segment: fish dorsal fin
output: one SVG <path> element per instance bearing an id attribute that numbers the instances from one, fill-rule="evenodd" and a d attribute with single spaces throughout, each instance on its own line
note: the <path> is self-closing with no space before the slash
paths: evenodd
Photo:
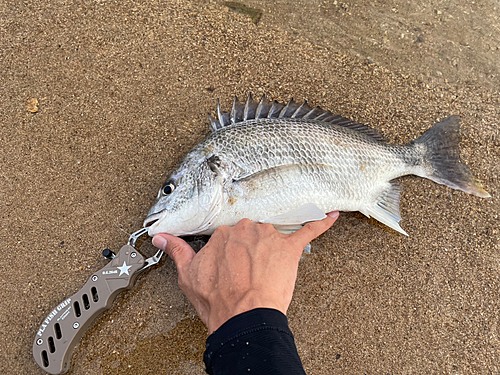
<path id="1" fill-rule="evenodd" d="M 291 117 L 294 118 L 304 118 L 305 115 L 311 111 L 311 107 L 308 105 L 307 101 L 304 101 L 294 112 Z"/>
<path id="2" fill-rule="evenodd" d="M 255 116 L 258 103 L 253 100 L 251 93 L 249 93 L 244 107 L 243 120 L 244 121 L 257 118 Z"/>
<path id="3" fill-rule="evenodd" d="M 366 125 L 352 121 L 347 118 L 343 117 L 339 115 L 331 115 L 324 120 L 320 120 L 320 121 L 347 128 L 369 136 L 374 139 L 380 141 L 384 142 L 388 139 L 376 130 Z"/>
<path id="4" fill-rule="evenodd" d="M 399 223 L 401 220 L 399 209 L 399 205 L 401 189 L 398 183 L 393 181 L 387 183 L 388 185 L 386 189 L 384 189 L 375 202 L 367 206 L 362 207 L 359 211 L 368 217 L 372 217 L 393 229 L 403 234 L 409 236 L 400 226 Z"/>
<path id="5" fill-rule="evenodd" d="M 269 111 L 267 115 L 267 118 L 277 118 L 279 115 L 281 111 L 281 110 L 284 106 L 283 104 L 276 101 L 273 101 L 273 102 Z"/>
<path id="6" fill-rule="evenodd" d="M 352 121 L 339 115 L 335 115 L 329 111 L 321 109 L 320 107 L 311 108 L 305 100 L 302 104 L 296 103 L 292 98 L 286 105 L 273 100 L 271 104 L 264 95 L 258 103 L 253 99 L 250 92 L 244 104 L 240 103 L 236 95 L 233 99 L 232 107 L 230 112 L 225 112 L 221 110 L 219 100 L 217 100 L 217 117 L 216 119 L 209 115 L 210 128 L 213 133 L 223 127 L 248 120 L 264 118 L 291 118 L 296 119 L 311 120 L 343 127 L 365 134 L 379 141 L 386 141 L 385 137 L 372 128 L 366 125 Z"/>
<path id="7" fill-rule="evenodd" d="M 273 104 L 269 102 L 265 96 L 266 95 L 263 95 L 258 105 L 255 113 L 255 117 L 258 118 L 263 118 L 267 117 Z"/>
<path id="8" fill-rule="evenodd" d="M 222 127 L 219 122 L 219 121 L 215 119 L 209 114 L 208 113 L 209 123 L 209 127 L 212 132 L 215 132 Z"/>
<path id="9" fill-rule="evenodd" d="M 326 217 L 325 213 L 315 205 L 312 203 L 307 203 L 297 208 L 297 209 L 260 221 L 262 223 L 269 223 L 276 227 L 278 226 L 289 227 L 301 227 L 304 223 L 312 221 L 321 220 Z"/>
<path id="10" fill-rule="evenodd" d="M 235 123 L 243 121 L 244 107 L 238 100 L 238 99 L 235 95 L 233 101 L 233 102 L 230 119 L 231 123 Z"/>

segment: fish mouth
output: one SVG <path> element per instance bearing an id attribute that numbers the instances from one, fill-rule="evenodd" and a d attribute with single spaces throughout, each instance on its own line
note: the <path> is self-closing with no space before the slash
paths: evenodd
<path id="1" fill-rule="evenodd" d="M 143 228 L 149 227 L 148 232 L 148 233 L 151 237 L 151 234 L 156 227 L 158 223 L 163 215 L 161 214 L 164 212 L 160 212 L 147 216 L 143 223 Z"/>

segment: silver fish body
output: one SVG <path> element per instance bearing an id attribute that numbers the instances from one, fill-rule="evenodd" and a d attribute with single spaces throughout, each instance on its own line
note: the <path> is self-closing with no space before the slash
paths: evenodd
<path id="1" fill-rule="evenodd" d="M 393 179 L 404 175 L 413 174 L 483 197 L 489 196 L 465 165 L 459 161 L 458 145 L 459 139 L 459 117 L 451 116 L 437 124 L 412 143 L 402 146 L 387 145 L 377 131 L 318 108 L 309 108 L 306 103 L 299 106 L 291 101 L 285 106 L 275 102 L 271 104 L 263 100 L 258 104 L 249 97 L 244 107 L 235 100 L 231 113 L 222 112 L 218 106 L 218 120 L 211 119 L 213 132 L 190 151 L 160 190 L 156 201 L 144 223 L 151 236 L 163 232 L 175 235 L 210 234 L 220 225 L 233 225 L 245 217 L 253 221 L 270 223 L 283 233 L 293 232 L 306 222 L 323 218 L 330 211 L 359 211 L 369 217 L 373 217 L 401 233 L 407 234 L 398 224 L 401 219 L 399 212 L 400 187 Z"/>

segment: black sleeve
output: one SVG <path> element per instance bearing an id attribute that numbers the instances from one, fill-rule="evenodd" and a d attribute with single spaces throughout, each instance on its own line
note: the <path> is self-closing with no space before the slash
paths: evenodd
<path id="1" fill-rule="evenodd" d="M 277 375 L 281 374 L 285 375 L 305 375 L 302 364 L 295 345 L 293 336 L 289 328 L 286 316 L 277 310 L 265 308 L 258 308 L 233 317 L 208 337 L 204 357 L 207 373 L 211 375 L 237 375 L 242 374 Z"/>

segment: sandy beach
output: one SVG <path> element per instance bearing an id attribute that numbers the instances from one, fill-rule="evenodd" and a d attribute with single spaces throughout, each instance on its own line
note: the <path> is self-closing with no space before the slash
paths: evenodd
<path id="1" fill-rule="evenodd" d="M 209 133 L 207 113 L 214 114 L 217 97 L 227 111 L 235 94 L 242 99 L 250 92 L 281 101 L 304 100 L 378 129 L 393 144 L 407 144 L 440 120 L 452 114 L 461 115 L 461 157 L 493 197 L 485 200 L 412 176 L 399 179 L 403 191 L 401 201 L 402 228 L 408 232 L 408 238 L 359 213 L 344 213 L 330 230 L 312 243 L 312 253 L 300 265 L 296 289 L 288 317 L 306 373 L 313 375 L 356 374 L 500 374 L 500 127 L 500 8 L 492 2 L 390 1 L 245 1 L 244 6 L 210 1 L 153 0 L 141 1 L 6 1 L 0 3 L 0 146 L 2 153 L 0 188 L 0 243 L 4 254 L 0 259 L 0 374 L 44 374 L 32 358 L 33 339 L 42 321 L 56 305 L 79 290 L 92 274 L 108 263 L 100 254 L 105 247 L 118 251 L 131 233 L 139 229 L 159 189 L 181 158 Z M 120 295 L 113 306 L 93 324 L 74 351 L 71 374 L 204 374 L 202 359 L 207 331 L 178 287 L 175 264 L 168 258 L 161 265 L 141 275 L 133 289 Z M 149 241 L 139 250 L 148 257 L 156 251 Z"/>

